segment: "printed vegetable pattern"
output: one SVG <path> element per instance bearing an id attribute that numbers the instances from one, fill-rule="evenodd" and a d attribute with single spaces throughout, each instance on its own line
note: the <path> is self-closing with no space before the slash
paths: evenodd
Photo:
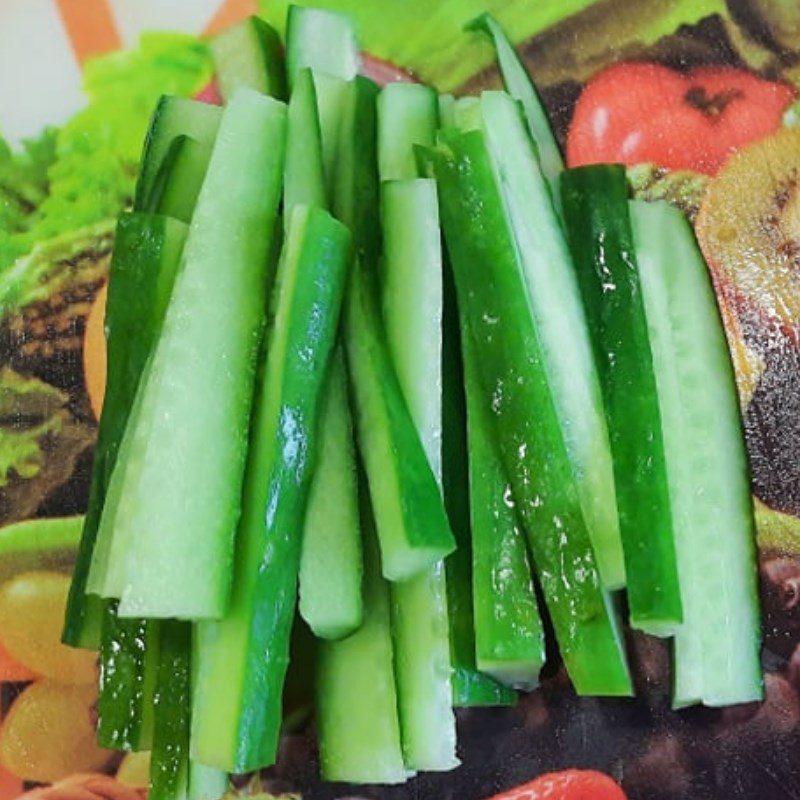
<path id="1" fill-rule="evenodd" d="M 676 3 L 671 17 L 653 4 L 647 24 L 623 26 L 623 0 L 598 4 L 572 3 L 565 19 L 510 9 L 508 28 L 520 40 L 522 60 L 531 69 L 569 165 L 616 159 L 627 163 L 637 197 L 663 199 L 697 217 L 696 231 L 711 271 L 736 368 L 756 499 L 767 666 L 766 703 L 696 716 L 672 715 L 655 686 L 665 681 L 667 656 L 659 644 L 636 633 L 627 642 L 645 697 L 634 706 L 612 703 L 599 707 L 564 696 L 565 676 L 544 674 L 544 688 L 509 710 L 464 712 L 463 769 L 448 778 L 426 777 L 418 782 L 420 796 L 439 796 L 444 786 L 460 786 L 463 797 L 487 797 L 517 780 L 521 786 L 496 798 L 622 798 L 623 790 L 609 777 L 572 770 L 524 782 L 542 772 L 587 763 L 620 778 L 629 797 L 681 797 L 690 785 L 714 799 L 739 786 L 743 797 L 778 798 L 799 780 L 787 751 L 800 723 L 796 584 L 800 577 L 800 415 L 800 362 L 792 275 L 798 233 L 793 214 L 800 140 L 792 129 L 798 76 L 788 56 L 799 48 L 788 11 L 778 0 Z M 220 102 L 207 46 L 193 37 L 153 34 L 132 53 L 89 61 L 85 76 L 90 106 L 60 129 L 47 130 L 20 149 L 0 147 L 0 521 L 0 655 L 0 680 L 4 685 L 0 715 L 0 797 L 11 798 L 40 782 L 54 786 L 32 789 L 32 797 L 57 799 L 72 790 L 122 798 L 140 796 L 142 767 L 132 753 L 120 763 L 90 738 L 96 669 L 93 655 L 64 649 L 57 637 L 78 532 L 72 516 L 85 510 L 88 466 L 105 384 L 102 324 L 112 220 L 130 199 L 146 121 L 156 96 L 166 91 Z M 455 31 L 467 20 L 447 3 L 440 20 L 405 48 L 376 38 L 377 54 L 423 75 L 438 25 Z M 289 786 L 315 794 L 308 743 L 298 734 L 287 738 L 289 757 L 264 778 L 263 791 L 273 793 Z M 426 77 L 445 87 L 494 84 L 498 78 L 477 50 L 469 68 L 441 54 Z M 579 733 L 588 726 L 607 733 L 607 741 L 586 746 Z M 390 65 L 367 58 L 366 70 L 397 76 Z M 487 729 L 492 731 L 497 756 L 482 757 Z M 230 2 L 227 22 L 253 10 Z M 725 761 L 733 753 L 746 753 L 756 767 Z M 648 732 L 635 747 L 626 742 L 625 730 Z M 282 3 L 269 3 L 267 17 L 283 16 Z M 363 28 L 374 31 L 373 10 L 366 8 Z M 750 250 L 764 255 L 763 261 L 741 259 Z M 598 114 L 612 121 L 599 136 Z M 578 41 L 576 60 L 562 57 Z M 731 775 L 710 773 L 727 763 Z M 508 756 L 520 761 L 506 774 Z M 21 530 L 13 523 L 34 518 Z"/>

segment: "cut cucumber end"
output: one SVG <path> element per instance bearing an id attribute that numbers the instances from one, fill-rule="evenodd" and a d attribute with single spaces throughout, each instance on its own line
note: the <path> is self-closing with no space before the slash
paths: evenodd
<path id="1" fill-rule="evenodd" d="M 210 44 L 220 90 L 223 99 L 228 101 L 240 87 L 247 87 L 278 99 L 285 99 L 287 93 L 283 49 L 278 33 L 261 18 L 253 16 L 225 30 L 213 38 Z"/>
<path id="2" fill-rule="evenodd" d="M 539 676 L 543 663 L 533 664 L 529 661 L 523 661 L 517 662 L 501 660 L 483 659 L 479 656 L 477 660 L 477 666 L 479 670 L 493 678 L 502 684 L 518 691 L 531 692 L 540 685 Z"/>
<path id="3" fill-rule="evenodd" d="M 286 60 L 289 83 L 293 87 L 296 77 L 303 68 L 310 68 L 317 72 L 349 81 L 355 78 L 360 68 L 360 55 L 354 26 L 346 15 L 334 11 L 291 5 L 288 12 L 286 34 Z"/>

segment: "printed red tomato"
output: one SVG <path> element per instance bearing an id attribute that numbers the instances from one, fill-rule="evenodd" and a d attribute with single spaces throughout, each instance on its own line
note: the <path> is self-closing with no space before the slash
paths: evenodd
<path id="1" fill-rule="evenodd" d="M 194 99 L 213 105 L 222 105 L 223 101 L 221 96 L 216 78 L 211 78 L 213 79 L 194 96 Z"/>
<path id="2" fill-rule="evenodd" d="M 795 90 L 787 84 L 765 80 L 743 70 L 730 67 L 697 68 L 685 74 L 652 63 L 626 63 L 609 67 L 591 79 L 578 100 L 568 135 L 567 158 L 570 167 L 591 163 L 620 162 L 628 165 L 650 162 L 669 169 L 686 169 L 714 175 L 734 151 L 777 130 L 785 110 L 795 98 Z"/>
<path id="3" fill-rule="evenodd" d="M 490 800 L 626 800 L 626 796 L 622 789 L 607 775 L 593 770 L 573 770 L 545 774 L 528 783 L 490 798 Z"/>

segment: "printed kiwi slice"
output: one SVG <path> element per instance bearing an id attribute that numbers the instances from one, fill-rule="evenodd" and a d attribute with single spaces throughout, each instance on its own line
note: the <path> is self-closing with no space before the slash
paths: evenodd
<path id="1" fill-rule="evenodd" d="M 727 298 L 735 299 L 741 311 L 756 312 L 768 329 L 777 324 L 786 331 L 797 332 L 800 328 L 800 131 L 784 130 L 747 147 L 734 155 L 715 179 L 710 182 L 696 222 L 699 241 L 722 295 Z"/>

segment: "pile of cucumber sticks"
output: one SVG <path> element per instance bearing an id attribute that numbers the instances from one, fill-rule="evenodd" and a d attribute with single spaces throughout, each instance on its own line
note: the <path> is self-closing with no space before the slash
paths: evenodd
<path id="1" fill-rule="evenodd" d="M 146 143 L 134 209 L 119 220 L 108 293 L 108 383 L 94 466 L 91 498 L 67 613 L 64 641 L 100 650 L 99 738 L 104 747 L 151 751 L 152 800 L 212 800 L 224 794 L 229 776 L 273 765 L 292 683 L 314 692 L 323 778 L 353 782 L 398 783 L 419 771 L 457 767 L 454 707 L 514 704 L 517 690 L 534 690 L 545 658 L 545 612 L 576 693 L 604 696 L 633 695 L 620 616 L 635 629 L 674 640 L 674 705 L 727 705 L 761 698 L 760 639 L 751 499 L 733 372 L 708 272 L 684 216 L 665 204 L 630 201 L 624 168 L 605 164 L 567 171 L 529 77 L 499 27 L 488 15 L 472 24 L 493 39 L 508 91 L 456 99 L 415 83 L 379 87 L 359 74 L 359 49 L 350 21 L 329 11 L 292 7 L 284 49 L 275 30 L 253 17 L 212 42 L 225 108 L 167 96 L 158 105 Z"/>

